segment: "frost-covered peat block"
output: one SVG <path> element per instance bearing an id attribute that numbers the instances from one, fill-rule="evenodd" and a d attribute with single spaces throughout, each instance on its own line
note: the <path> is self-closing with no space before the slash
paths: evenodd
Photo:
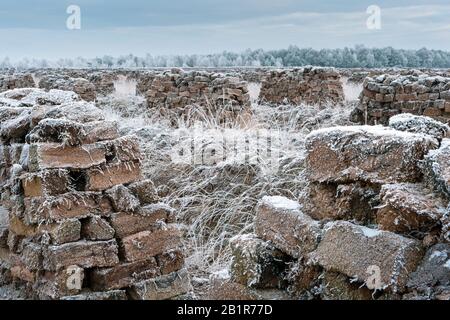
<path id="1" fill-rule="evenodd" d="M 152 257 L 151 258 L 130 263 L 126 262 L 122 262 L 119 264 L 110 268 L 96 268 L 92 271 L 91 280 L 92 285 L 95 290 L 106 290 L 119 289 L 128 287 L 134 283 L 143 280 L 153 278 L 159 274 L 159 270 L 156 258 Z"/>
<path id="2" fill-rule="evenodd" d="M 119 263 L 118 252 L 118 247 L 115 240 L 111 240 L 109 241 L 95 241 L 97 242 L 82 241 L 65 244 L 58 246 L 49 246 L 46 253 L 43 264 L 47 270 L 56 270 L 60 268 L 75 265 L 85 268 L 100 267 L 106 267 L 113 266 Z"/>
<path id="3" fill-rule="evenodd" d="M 187 293 L 191 287 L 188 273 L 186 269 L 182 269 L 172 273 L 136 283 L 130 288 L 130 294 L 134 300 L 161 300 L 168 299 Z"/>
<path id="4" fill-rule="evenodd" d="M 252 234 L 234 236 L 230 241 L 231 250 L 233 255 L 231 267 L 231 273 L 233 281 L 249 287 L 262 288 L 277 288 L 280 284 L 281 280 L 278 275 L 282 273 L 285 268 L 286 255 L 281 252 L 268 242 L 260 239 Z"/>
<path id="5" fill-rule="evenodd" d="M 417 73 L 410 75 L 391 75 L 385 74 L 374 77 L 367 77 L 364 81 L 363 90 L 360 96 L 360 102 L 357 108 L 360 123 L 377 124 L 387 124 L 390 117 L 402 113 L 409 113 L 420 115 L 428 116 L 444 123 L 449 123 L 450 115 L 450 77 L 434 76 L 422 73 Z"/>
<path id="6" fill-rule="evenodd" d="M 283 197 L 277 196 L 270 197 L 266 195 L 259 203 L 256 210 L 255 228 L 257 236 L 265 240 L 271 241 L 275 247 L 293 257 L 297 258 L 303 256 L 312 251 L 316 248 L 321 236 L 321 231 L 319 223 L 301 211 L 300 205 L 296 202 Z"/>
<path id="7" fill-rule="evenodd" d="M 0 75 L 0 92 L 2 92 L 18 88 L 30 88 L 35 87 L 35 83 L 31 74 L 27 73 L 15 73 L 13 74 L 4 74 Z"/>
<path id="8" fill-rule="evenodd" d="M 307 174 L 310 181 L 323 183 L 328 182 L 347 183 L 361 181 L 379 184 L 402 182 L 415 182 L 422 176 L 418 164 L 429 151 L 438 147 L 436 140 L 428 136 L 399 131 L 379 126 L 350 126 L 348 127 L 335 127 L 317 130 L 308 135 L 306 139 L 307 159 L 306 157 Z"/>
<path id="9" fill-rule="evenodd" d="M 137 212 L 133 213 L 121 212 L 111 214 L 109 221 L 115 230 L 116 237 L 121 239 L 130 235 L 136 234 L 143 231 L 152 231 L 158 228 L 158 225 L 162 223 L 174 223 L 174 209 L 164 204 L 161 203 L 144 206 Z"/>
<path id="10" fill-rule="evenodd" d="M 262 103 L 267 103 L 280 104 L 284 103 L 299 104 L 303 103 L 307 104 L 330 103 L 340 103 L 344 101 L 344 94 L 339 74 L 336 69 L 332 68 L 310 67 L 279 70 L 271 70 L 264 73 L 261 90 L 259 97 Z"/>
<path id="11" fill-rule="evenodd" d="M 176 227 L 168 226 L 170 227 L 165 227 L 158 230 L 150 231 L 145 231 L 126 237 L 122 239 L 123 254 L 126 261 L 130 262 L 147 259 L 147 257 L 159 255 L 167 251 L 181 247 L 181 232 Z"/>
<path id="12" fill-rule="evenodd" d="M 434 227 L 439 226 L 439 221 L 444 214 L 446 209 L 444 202 L 429 189 L 425 188 L 424 184 L 387 184 L 382 186 L 380 194 L 381 202 L 377 214 L 377 222 L 380 229 L 400 233 L 411 233 L 417 236 L 419 232 L 423 234 L 430 231 Z"/>
<path id="13" fill-rule="evenodd" d="M 389 127 L 400 131 L 404 131 L 413 133 L 417 133 L 429 135 L 435 138 L 439 141 L 446 137 L 450 134 L 450 128 L 447 124 L 437 121 L 432 118 L 424 116 L 419 116 L 407 113 L 396 115 L 389 119 Z"/>
<path id="14" fill-rule="evenodd" d="M 87 145 L 75 147 L 66 146 L 59 144 L 49 143 L 47 144 L 31 144 L 29 150 L 28 166 L 31 171 L 37 171 L 47 169 L 61 168 L 86 169 L 106 162 L 105 155 L 105 148 L 100 145 Z"/>
<path id="15" fill-rule="evenodd" d="M 450 139 L 444 139 L 441 144 L 440 148 L 436 150 L 432 150 L 425 158 L 423 166 L 424 176 L 425 181 L 429 187 L 450 199 Z"/>
<path id="16" fill-rule="evenodd" d="M 428 250 L 422 262 L 415 272 L 411 274 L 411 276 L 407 283 L 408 288 L 411 289 L 416 290 L 427 298 L 431 298 L 436 299 L 439 294 L 445 293 L 448 295 L 450 292 L 450 244 L 436 244 Z"/>
<path id="17" fill-rule="evenodd" d="M 423 252 L 419 241 L 406 238 L 394 233 L 372 229 L 345 221 L 328 222 L 324 228 L 324 236 L 317 249 L 310 256 L 312 261 L 331 271 L 337 271 L 365 283 L 369 286 L 376 285 L 376 289 L 388 289 L 394 292 L 403 291 L 410 273 L 414 271 L 423 257 Z M 379 278 L 377 282 L 371 282 L 373 273 L 379 273 Z"/>

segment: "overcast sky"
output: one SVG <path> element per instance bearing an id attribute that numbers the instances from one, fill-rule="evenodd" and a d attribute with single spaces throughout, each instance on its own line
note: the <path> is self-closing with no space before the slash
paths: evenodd
<path id="1" fill-rule="evenodd" d="M 444 0 L 296 0 L 70 0 L 0 0 L 0 57 L 9 56 L 14 60 L 25 57 L 46 58 L 73 57 L 77 56 L 92 57 L 104 55 L 118 55 L 132 53 L 136 55 L 161 54 L 209 53 L 224 51 L 241 51 L 247 48 L 280 49 L 292 44 L 300 47 L 333 48 L 363 44 L 369 47 L 422 48 L 450 50 L 450 0 Z M 65 22 L 69 16 L 66 12 L 67 7 L 72 4 L 81 7 L 81 30 L 68 30 Z M 369 15 L 365 12 L 370 5 L 378 5 L 381 9 L 381 30 L 370 30 L 365 26 Z"/>

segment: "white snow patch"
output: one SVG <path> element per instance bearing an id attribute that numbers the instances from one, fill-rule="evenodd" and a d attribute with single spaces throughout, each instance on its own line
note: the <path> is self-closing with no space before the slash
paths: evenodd
<path id="1" fill-rule="evenodd" d="M 347 133 L 351 133 L 370 134 L 374 136 L 383 137 L 395 137 L 414 140 L 419 139 L 431 139 L 428 135 L 412 133 L 404 131 L 400 131 L 380 125 L 371 126 L 367 125 L 363 125 L 361 126 L 338 126 L 326 128 L 319 129 L 312 132 L 305 139 L 310 139 L 315 136 L 319 135 L 330 134 L 340 132 Z"/>
<path id="2" fill-rule="evenodd" d="M 281 196 L 266 196 L 261 200 L 265 203 L 266 203 L 275 208 L 289 210 L 296 210 L 300 209 L 300 204 L 297 202 Z"/>
<path id="3" fill-rule="evenodd" d="M 372 229 L 367 227 L 361 226 L 361 230 L 366 237 L 371 238 L 375 237 L 381 234 L 381 232 L 380 230 Z"/>

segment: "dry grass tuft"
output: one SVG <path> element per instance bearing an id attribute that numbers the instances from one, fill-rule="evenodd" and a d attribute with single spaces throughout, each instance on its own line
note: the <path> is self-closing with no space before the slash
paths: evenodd
<path id="1" fill-rule="evenodd" d="M 239 117 L 223 121 L 224 117 L 211 106 L 186 109 L 176 123 L 166 119 L 179 115 L 180 110 L 165 110 L 164 114 L 156 112 L 149 116 L 142 117 L 141 106 L 135 102 L 138 97 L 133 97 L 128 104 L 123 102 L 123 97 L 113 97 L 114 103 L 109 100 L 105 109 L 112 119 L 118 120 L 124 131 L 136 133 L 142 140 L 142 147 L 145 153 L 144 170 L 147 177 L 153 179 L 164 202 L 177 209 L 179 223 L 186 225 L 187 266 L 194 275 L 205 276 L 228 268 L 231 261 L 231 254 L 228 243 L 233 236 L 253 231 L 254 209 L 256 204 L 264 195 L 281 195 L 298 200 L 307 182 L 302 178 L 304 151 L 304 136 L 315 129 L 337 125 L 349 125 L 350 106 L 337 107 L 330 105 L 320 107 L 307 105 L 270 107 L 253 103 L 251 112 Z M 261 137 L 261 131 L 278 142 L 270 144 L 271 153 L 252 156 L 248 146 L 256 145 Z M 178 147 L 195 144 L 193 152 L 189 156 L 183 155 L 186 161 L 178 163 L 173 161 Z M 244 141 L 245 143 L 234 150 L 227 145 L 218 156 L 217 152 L 218 146 L 223 146 L 224 139 L 228 141 Z M 251 90 L 256 96 L 258 88 L 256 84 Z M 205 152 L 209 153 L 206 159 L 202 156 Z"/>

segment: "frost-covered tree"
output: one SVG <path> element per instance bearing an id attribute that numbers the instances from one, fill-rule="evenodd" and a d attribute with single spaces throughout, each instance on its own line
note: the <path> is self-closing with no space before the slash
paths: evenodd
<path id="1" fill-rule="evenodd" d="M 450 68 L 450 52 L 439 50 L 431 50 L 424 48 L 417 50 L 411 50 L 395 49 L 391 47 L 383 48 L 369 48 L 359 45 L 353 48 L 333 49 L 324 49 L 318 50 L 310 48 L 300 48 L 296 46 L 291 46 L 286 49 L 265 51 L 261 49 L 253 50 L 248 49 L 239 53 L 225 51 L 221 53 L 202 55 L 189 55 L 153 56 L 149 53 L 144 57 L 135 56 L 131 54 L 117 57 L 107 55 L 91 59 L 82 58 L 70 59 L 60 59 L 56 61 L 50 61 L 43 59 L 24 59 L 13 62 L 6 57 L 0 59 L 0 68 L 4 69 L 9 68 L 50 68 L 55 67 L 78 68 L 141 68 L 164 67 L 237 67 L 241 66 L 266 67 L 292 67 L 310 65 L 340 67 L 350 68 L 361 67 L 367 68 L 382 67 L 438 68 Z"/>

